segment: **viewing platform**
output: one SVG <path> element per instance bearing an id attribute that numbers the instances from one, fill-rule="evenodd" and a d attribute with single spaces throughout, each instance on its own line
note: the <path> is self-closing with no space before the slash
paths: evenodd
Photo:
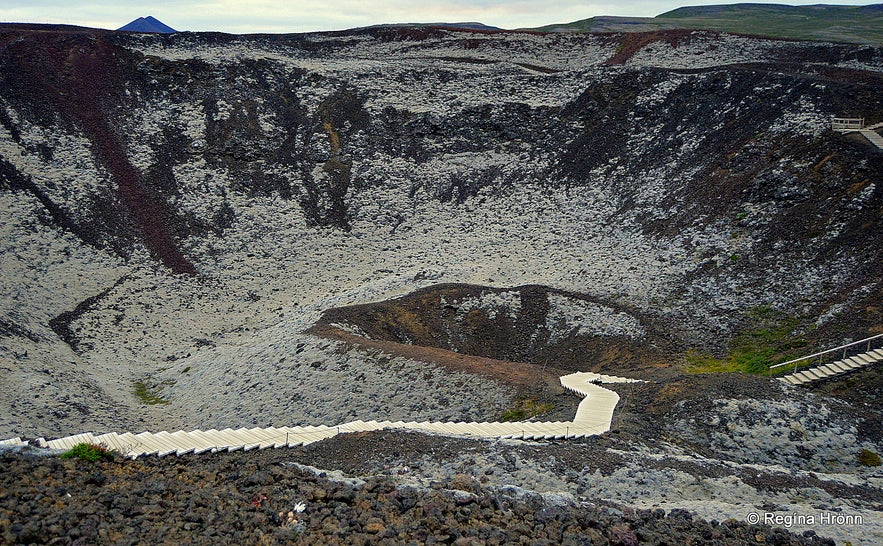
<path id="1" fill-rule="evenodd" d="M 836 117 L 832 119 L 832 130 L 841 133 L 858 132 L 879 149 L 883 149 L 883 137 L 875 131 L 883 126 L 883 123 L 879 123 L 865 127 L 865 118 L 840 118 Z"/>

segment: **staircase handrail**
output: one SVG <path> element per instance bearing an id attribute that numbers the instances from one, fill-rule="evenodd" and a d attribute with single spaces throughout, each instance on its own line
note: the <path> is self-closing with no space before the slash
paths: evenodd
<path id="1" fill-rule="evenodd" d="M 770 370 L 810 359 L 827 354 L 846 349 L 850 347 L 864 343 L 870 343 L 873 339 L 883 338 L 883 333 L 860 340 L 856 341 L 830 349 L 792 360 L 774 365 L 769 367 Z"/>

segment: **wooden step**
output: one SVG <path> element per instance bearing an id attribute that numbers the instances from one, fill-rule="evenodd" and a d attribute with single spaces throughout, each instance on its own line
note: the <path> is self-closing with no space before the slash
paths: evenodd
<path id="1" fill-rule="evenodd" d="M 830 364 L 829 366 L 839 370 L 841 373 L 851 371 L 852 368 L 845 364 L 840 361 L 838 361 Z"/>
<path id="2" fill-rule="evenodd" d="M 862 361 L 860 361 L 850 357 L 839 361 L 847 365 L 852 369 L 856 369 L 864 366 L 866 364 Z"/>
<path id="3" fill-rule="evenodd" d="M 852 358 L 857 361 L 863 363 L 863 365 L 871 364 L 875 362 L 875 359 L 871 357 L 867 356 L 863 354 L 860 354 L 853 357 Z"/>
<path id="4" fill-rule="evenodd" d="M 831 364 L 827 364 L 816 368 L 822 371 L 828 372 L 831 375 L 838 375 L 844 372 L 843 371 L 835 367 Z"/>

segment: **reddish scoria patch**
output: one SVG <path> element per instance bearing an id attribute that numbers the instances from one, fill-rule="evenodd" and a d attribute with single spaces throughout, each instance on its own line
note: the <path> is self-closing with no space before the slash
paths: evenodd
<path id="1" fill-rule="evenodd" d="M 13 81 L 21 86 L 25 92 L 41 94 L 43 99 L 56 104 L 59 112 L 66 113 L 70 120 L 81 128 L 92 144 L 93 153 L 100 164 L 108 170 L 116 183 L 121 200 L 140 232 L 145 244 L 155 258 L 176 273 L 196 275 L 196 268 L 182 253 L 167 228 L 170 213 L 163 210 L 162 204 L 150 196 L 142 176 L 129 161 L 124 148 L 106 116 L 105 109 L 115 101 L 114 92 L 124 88 L 123 69 L 127 52 L 107 41 L 101 31 L 72 31 L 36 32 L 20 31 L 14 40 L 7 35 L 3 41 L 11 51 L 7 53 L 15 63 L 18 74 Z"/>
<path id="2" fill-rule="evenodd" d="M 666 42 L 675 47 L 690 36 L 695 31 L 691 29 L 675 29 L 668 30 L 634 33 L 623 33 L 616 53 L 605 62 L 606 65 L 620 65 L 624 64 L 643 48 L 652 43 L 662 41 Z"/>

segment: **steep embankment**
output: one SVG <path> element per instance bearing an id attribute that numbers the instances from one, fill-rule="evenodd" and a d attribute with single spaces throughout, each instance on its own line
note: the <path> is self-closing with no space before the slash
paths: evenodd
<path id="1" fill-rule="evenodd" d="M 150 173 L 141 173 L 131 164 L 121 140 L 123 136 L 111 128 L 115 112 L 126 100 L 124 93 L 126 82 L 132 80 L 133 55 L 129 52 L 115 47 L 99 34 L 54 32 L 42 33 L 39 40 L 17 40 L 7 34 L 4 41 L 4 95 L 15 104 L 25 106 L 28 113 L 42 121 L 55 120 L 68 130 L 83 131 L 98 167 L 107 172 L 117 191 L 108 198 L 120 204 L 111 216 L 95 215 L 98 222 L 107 222 L 103 235 L 117 234 L 124 237 L 140 239 L 156 259 L 175 273 L 195 274 L 195 269 L 181 253 L 168 229 L 171 224 L 166 204 L 159 195 L 151 195 L 153 181 L 147 179 Z M 3 166 L 9 173 L 6 181 L 10 189 L 28 192 L 38 198 L 44 195 L 41 189 L 16 173 L 15 167 L 7 163 Z M 94 241 L 86 226 L 66 219 L 62 212 L 56 220 L 62 226 L 69 226 L 84 235 L 90 242 Z M 1 122 L 15 142 L 21 134 L 5 111 Z M 44 197 L 48 209 L 60 212 L 62 205 Z M 42 151 L 51 155 L 51 147 Z"/>

